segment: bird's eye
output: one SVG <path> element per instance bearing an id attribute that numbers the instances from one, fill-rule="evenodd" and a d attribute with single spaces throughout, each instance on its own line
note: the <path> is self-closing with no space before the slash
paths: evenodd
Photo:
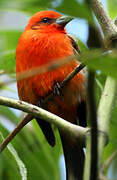
<path id="1" fill-rule="evenodd" d="M 45 23 L 49 22 L 50 19 L 48 18 L 43 18 L 41 22 Z"/>

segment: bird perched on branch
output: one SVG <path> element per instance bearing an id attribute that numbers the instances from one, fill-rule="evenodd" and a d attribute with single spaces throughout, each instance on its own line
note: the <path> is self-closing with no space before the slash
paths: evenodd
<path id="1" fill-rule="evenodd" d="M 43 106 L 45 109 L 53 113 L 74 124 L 78 124 L 85 127 L 86 125 L 86 80 L 82 72 L 78 73 L 73 79 L 69 81 L 65 87 L 61 91 L 59 87 L 61 82 L 65 79 L 68 74 L 76 68 L 79 64 L 78 60 L 73 58 L 73 60 L 55 69 L 39 74 L 19 80 L 17 78 L 17 83 L 19 98 L 24 101 L 37 105 L 41 106 L 44 99 L 55 90 L 55 96 Z M 41 11 L 32 16 L 27 25 L 19 40 L 16 51 L 16 71 L 18 76 L 21 73 L 33 69 L 39 67 L 41 70 L 41 67 L 54 61 L 62 61 L 62 59 L 66 57 L 73 56 L 75 51 L 79 52 L 79 48 L 77 44 L 73 38 L 67 34 L 65 27 L 66 24 L 70 22 L 73 18 L 67 16 L 63 16 L 57 12 L 51 11 Z M 74 140 L 67 135 L 63 130 L 59 129 L 61 139 L 65 158 L 66 168 L 66 175 L 68 180 L 82 180 L 83 169 L 84 161 L 84 154 L 83 149 L 81 144 L 74 142 Z M 48 142 L 51 146 L 55 146 L 55 137 L 51 125 L 40 118 L 36 118 L 36 119 L 42 130 Z"/>

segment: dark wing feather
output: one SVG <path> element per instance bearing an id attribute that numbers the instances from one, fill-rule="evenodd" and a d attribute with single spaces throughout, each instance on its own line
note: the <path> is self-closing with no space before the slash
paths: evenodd
<path id="1" fill-rule="evenodd" d="M 80 105 L 79 103 L 78 106 L 77 114 L 79 121 L 79 125 L 83 127 L 86 127 L 87 125 L 87 102 L 85 101 L 81 101 Z M 68 37 L 70 38 L 73 48 L 76 54 L 77 51 L 77 53 L 81 53 L 81 51 L 74 37 L 70 35 Z"/>
<path id="2" fill-rule="evenodd" d="M 50 123 L 47 122 L 42 119 L 36 118 L 36 120 L 40 127 L 48 143 L 53 147 L 55 145 L 56 141 L 54 133 Z"/>
<path id="3" fill-rule="evenodd" d="M 78 52 L 76 53 L 81 53 L 81 51 L 77 43 L 77 42 L 73 36 L 69 35 L 67 36 L 70 38 L 72 46 L 73 46 L 73 49 L 75 53 Z"/>

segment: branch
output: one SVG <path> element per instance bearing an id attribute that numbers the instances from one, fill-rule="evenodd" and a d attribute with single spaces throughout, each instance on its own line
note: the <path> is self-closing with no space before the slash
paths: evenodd
<path id="1" fill-rule="evenodd" d="M 19 100 L 15 100 L 10 98 L 2 97 L 0 97 L 0 105 L 4 105 L 10 107 L 21 110 L 25 112 L 29 113 L 35 117 L 39 117 L 50 123 L 53 123 L 59 128 L 66 132 L 69 136 L 69 138 L 73 138 L 71 139 L 75 141 L 79 140 L 82 144 L 85 144 L 85 135 L 88 129 L 86 128 L 81 127 L 76 125 L 71 124 L 73 123 L 68 122 L 61 118 L 43 109 L 36 106 Z M 12 133 L 13 136 L 15 136 L 22 128 L 25 125 L 29 122 L 27 118 L 25 122 L 20 122 L 19 124 Z M 0 152 L 4 151 L 3 150 L 10 141 L 9 141 L 7 141 L 9 137 L 11 134 L 7 137 L 6 143 L 2 142 L 4 143 L 0 146 Z M 11 141 L 12 137 L 10 139 Z"/>
<path id="2" fill-rule="evenodd" d="M 106 41 L 106 42 L 109 41 L 108 44 L 110 44 L 114 38 L 115 39 L 117 40 L 117 27 L 111 19 L 106 11 L 103 6 L 101 2 L 99 1 L 101 0 L 91 0 L 92 2 L 92 8 L 96 16 L 103 31 Z"/>
<path id="3" fill-rule="evenodd" d="M 105 174 L 106 170 L 107 170 L 114 159 L 117 155 L 117 151 L 114 151 L 108 158 L 104 163 L 101 168 L 102 175 L 103 174 Z"/>
<path id="4" fill-rule="evenodd" d="M 62 82 L 61 84 L 60 82 L 60 89 L 62 90 L 73 77 L 77 74 L 85 67 L 84 63 L 82 63 L 78 66 L 70 73 L 69 74 Z M 48 96 L 47 96 L 43 102 L 43 104 L 45 104 L 49 101 L 55 96 L 54 92 L 52 93 Z"/>
<path id="5" fill-rule="evenodd" d="M 98 175 L 98 166 L 97 168 L 98 160 L 98 154 L 97 149 L 98 145 L 97 136 L 98 132 L 97 123 L 97 116 L 96 109 L 95 96 L 94 92 L 95 94 L 95 73 L 91 71 L 89 71 L 88 82 L 88 99 L 90 112 L 89 116 L 91 117 L 89 117 L 91 124 L 91 153 L 90 151 L 91 155 L 91 164 L 90 175 L 90 179 L 93 180 L 95 179 L 96 180 Z"/>
<path id="6" fill-rule="evenodd" d="M 104 90 L 102 94 L 98 109 L 98 126 L 101 131 L 99 132 L 106 132 L 103 134 L 104 133 L 100 133 L 99 140 L 99 146 L 98 150 L 99 156 L 99 160 L 100 160 L 98 165 L 99 165 L 100 168 L 101 166 L 102 160 L 102 156 L 105 144 L 107 140 L 107 136 L 109 135 L 110 122 L 111 118 L 112 110 L 115 102 L 117 89 L 117 84 L 115 80 L 113 78 L 109 77 L 108 77 L 105 84 Z"/>
<path id="7" fill-rule="evenodd" d="M 100 180 L 110 180 L 104 175 L 112 162 L 117 155 L 117 151 L 114 151 L 108 158 L 104 163 L 102 166 L 100 170 L 99 179 Z"/>
<path id="8" fill-rule="evenodd" d="M 89 70 L 88 77 L 88 104 L 89 116 L 91 127 L 91 134 L 88 134 L 87 138 L 86 147 L 87 148 L 86 155 L 85 164 L 84 179 L 91 180 L 97 180 L 98 178 L 98 134 L 97 117 L 96 107 L 95 90 L 95 72 L 94 72 L 91 70 Z M 89 48 L 99 48 L 103 47 L 103 39 L 101 34 L 98 28 L 95 24 L 94 19 L 92 15 L 91 6 L 91 0 L 85 0 L 89 8 L 92 18 L 93 25 L 89 23 L 89 34 L 87 43 Z"/>

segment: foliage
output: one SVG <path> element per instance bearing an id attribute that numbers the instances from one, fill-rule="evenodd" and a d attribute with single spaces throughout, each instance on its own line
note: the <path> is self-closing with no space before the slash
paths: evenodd
<path id="1" fill-rule="evenodd" d="M 54 127 L 57 140 L 55 148 L 51 148 L 46 142 L 41 131 L 35 121 L 34 119 L 32 122 L 21 131 L 8 147 L 0 156 L 0 180 L 6 179 L 9 180 L 13 179 L 17 180 L 21 179 L 24 180 L 28 179 L 29 180 L 35 179 L 46 180 L 44 179 L 51 180 L 53 179 L 60 180 L 59 161 L 60 155 L 62 154 L 61 145 L 58 132 L 56 128 Z M 85 1 L 67 0 L 63 0 L 59 1 L 55 0 L 16 0 L 18 1 L 12 0 L 10 2 L 7 0 L 0 0 L 0 11 L 10 11 L 23 12 L 27 15 L 31 15 L 38 11 L 45 9 L 53 9 L 76 17 L 83 18 L 91 22 L 91 17 L 87 5 Z M 86 58 L 86 64 L 92 69 L 96 70 L 96 78 L 98 83 L 96 83 L 96 100 L 98 104 L 105 81 L 105 76 L 110 75 L 115 78 L 117 78 L 117 73 L 116 69 L 117 65 L 117 53 L 116 51 L 102 55 L 102 51 L 98 50 L 93 50 L 89 53 L 87 48 L 86 48 L 81 40 L 78 40 L 80 46 L 83 53 L 83 57 Z M 4 75 L 10 76 L 15 74 L 15 50 L 22 30 L 9 29 L 0 30 L 0 69 L 0 83 L 4 83 Z M 116 120 L 117 114 L 117 104 L 113 110 L 110 131 L 110 140 L 109 144 L 105 147 L 103 161 L 106 161 L 109 156 L 117 149 L 117 135 L 116 130 L 117 124 Z M 21 121 L 22 114 L 17 114 L 9 108 L 0 106 L 0 119 L 5 118 L 8 123 L 12 123 L 14 125 Z M 108 7 L 109 13 L 113 19 L 117 14 L 116 8 L 117 0 L 108 0 Z M 3 124 L 0 124 L 0 142 L 8 135 L 9 131 Z M 117 160 L 115 157 L 114 161 L 113 170 L 117 167 Z M 10 89 L 7 89 L 7 95 Z M 7 83 L 5 87 L 9 87 Z M 114 173 L 110 175 L 113 177 Z M 2 90 L 2 86 L 1 88 L 0 95 Z M 14 98 L 16 95 L 14 92 Z"/>

